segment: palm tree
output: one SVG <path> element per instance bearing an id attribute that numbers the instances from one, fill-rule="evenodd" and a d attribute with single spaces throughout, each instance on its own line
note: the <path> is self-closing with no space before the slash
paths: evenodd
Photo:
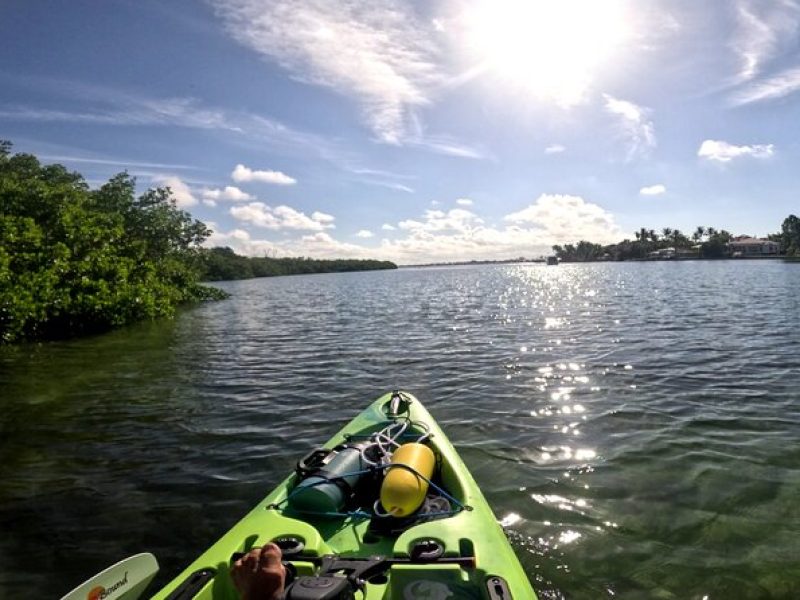
<path id="1" fill-rule="evenodd" d="M 699 242 L 703 237 L 706 233 L 706 228 L 703 226 L 698 226 L 694 233 L 693 232 L 692 238 L 695 242 Z"/>
<path id="2" fill-rule="evenodd" d="M 669 227 L 666 227 L 662 229 L 662 234 L 663 238 L 671 238 L 673 234 L 673 230 Z"/>

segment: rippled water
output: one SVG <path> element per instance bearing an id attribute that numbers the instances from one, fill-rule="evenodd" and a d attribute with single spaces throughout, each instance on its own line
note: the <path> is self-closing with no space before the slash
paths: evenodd
<path id="1" fill-rule="evenodd" d="M 399 387 L 416 393 L 448 432 L 501 519 L 525 568 L 543 598 L 798 598 L 800 587 L 800 265 L 767 261 L 488 266 L 288 277 L 225 283 L 234 298 L 185 312 L 175 321 L 149 324 L 90 339 L 4 350 L 0 354 L 0 597 L 57 597 L 82 579 L 125 556 L 148 549 L 160 557 L 163 583 L 249 510 L 309 447 L 319 444 L 382 392 Z"/>

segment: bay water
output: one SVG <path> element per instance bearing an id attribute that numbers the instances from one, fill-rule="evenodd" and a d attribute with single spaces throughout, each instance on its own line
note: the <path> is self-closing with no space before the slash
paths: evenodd
<path id="1" fill-rule="evenodd" d="M 445 430 L 481 486 L 541 598 L 800 598 L 800 265 L 773 261 L 689 261 L 560 265 L 524 264 L 402 269 L 393 271 L 284 277 L 220 283 L 233 297 L 184 311 L 174 320 L 143 324 L 97 337 L 0 349 L 0 598 L 56 597 L 113 562 L 140 551 L 154 552 L 163 567 L 158 581 L 166 582 L 230 527 L 286 475 L 300 456 L 323 442 L 380 394 L 399 388 L 416 394 Z"/>

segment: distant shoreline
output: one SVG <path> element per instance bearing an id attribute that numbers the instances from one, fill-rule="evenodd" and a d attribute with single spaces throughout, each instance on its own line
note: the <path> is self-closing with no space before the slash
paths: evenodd
<path id="1" fill-rule="evenodd" d="M 662 258 L 634 258 L 622 260 L 605 260 L 565 261 L 559 260 L 559 264 L 617 263 L 636 262 L 660 262 L 721 261 L 768 260 L 790 262 L 800 262 L 800 257 L 792 257 L 784 255 L 771 255 L 767 256 L 717 257 L 684 257 Z M 472 261 L 467 261 L 398 265 L 398 269 L 462 266 L 468 266 L 514 264 L 546 264 L 546 258 L 537 259 L 523 259 Z"/>

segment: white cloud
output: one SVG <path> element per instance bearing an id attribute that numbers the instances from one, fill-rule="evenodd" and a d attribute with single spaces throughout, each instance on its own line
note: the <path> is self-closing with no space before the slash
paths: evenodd
<path id="1" fill-rule="evenodd" d="M 237 253 L 250 256 L 266 256 L 289 257 L 306 256 L 316 258 L 374 258 L 380 254 L 377 250 L 354 244 L 339 242 L 327 233 L 321 232 L 302 236 L 291 240 L 279 242 L 255 238 L 246 230 L 237 228 L 227 232 L 219 231 L 217 227 L 212 226 L 213 233 L 204 245 L 208 247 L 221 246 L 231 247 Z"/>
<path id="2" fill-rule="evenodd" d="M 724 141 L 716 140 L 706 140 L 702 142 L 698 151 L 698 156 L 709 160 L 726 163 L 736 158 L 748 156 L 764 159 L 769 158 L 774 155 L 774 144 L 761 144 L 737 146 Z"/>
<path id="3" fill-rule="evenodd" d="M 387 231 L 393 231 L 397 228 L 392 225 L 387 223 L 384 223 L 381 228 L 382 230 Z"/>
<path id="4" fill-rule="evenodd" d="M 639 193 L 646 196 L 652 196 L 664 194 L 666 191 L 666 187 L 662 184 L 654 184 L 654 185 L 642 187 Z"/>
<path id="5" fill-rule="evenodd" d="M 373 248 L 338 241 L 325 231 L 318 231 L 293 239 L 276 242 L 254 238 L 244 229 L 235 229 L 226 233 L 216 231 L 216 226 L 209 224 L 215 231 L 207 245 L 228 245 L 238 252 L 250 255 L 262 255 L 266 253 L 284 256 L 375 258 L 392 260 L 400 264 L 416 264 L 430 262 L 514 258 L 521 256 L 534 257 L 550 253 L 552 244 L 574 243 L 582 239 L 600 243 L 616 242 L 624 237 L 613 216 L 601 207 L 576 196 L 542 194 L 532 205 L 505 217 L 506 225 L 501 227 L 486 226 L 480 217 L 465 209 L 454 209 L 449 211 L 427 210 L 420 218 L 403 220 L 396 239 L 383 239 L 378 247 Z M 391 231 L 391 226 L 382 228 Z"/>
<path id="6" fill-rule="evenodd" d="M 252 239 L 248 231 L 241 229 L 234 229 L 226 233 L 222 233 L 216 223 L 210 222 L 207 224 L 212 231 L 212 233 L 206 244 L 209 246 L 221 246 L 228 245 L 223 242 L 223 237 L 227 240 L 235 240 L 244 241 Z"/>
<path id="7" fill-rule="evenodd" d="M 320 212 L 321 211 L 314 211 L 311 216 L 312 220 L 321 224 L 324 226 L 332 228 L 334 227 L 333 223 L 335 219 L 332 215 Z"/>
<path id="8" fill-rule="evenodd" d="M 538 235 L 555 243 L 563 243 L 574 242 L 582 239 L 598 243 L 609 243 L 619 240 L 622 236 L 622 232 L 615 222 L 613 215 L 596 204 L 589 203 L 579 196 L 542 194 L 535 202 L 524 209 L 506 216 L 505 220 L 515 226 L 533 228 L 538 231 Z"/>
<path id="9" fill-rule="evenodd" d="M 204 199 L 203 202 L 204 205 L 212 208 L 217 206 L 217 202 L 211 199 Z"/>
<path id="10" fill-rule="evenodd" d="M 800 21 L 800 7 L 792 0 L 781 0 L 777 2 L 756 2 L 752 0 L 737 0 L 736 5 L 736 13 L 737 29 L 732 39 L 731 47 L 739 56 L 742 65 L 736 79 L 740 81 L 748 81 L 758 76 L 769 63 L 795 42 Z"/>
<path id="11" fill-rule="evenodd" d="M 466 198 L 460 198 L 456 200 L 456 204 L 457 204 L 461 206 L 472 206 L 473 204 L 473 200 Z"/>
<path id="12" fill-rule="evenodd" d="M 566 149 L 564 145 L 558 144 L 553 144 L 545 148 L 544 153 L 549 155 L 563 153 Z"/>
<path id="13" fill-rule="evenodd" d="M 404 264 L 489 259 L 515 258 L 521 256 L 534 257 L 550 253 L 552 244 L 574 243 L 582 239 L 603 243 L 615 242 L 623 238 L 624 234 L 616 224 L 612 215 L 600 207 L 575 196 L 542 195 L 530 206 L 505 218 L 507 225 L 502 227 L 486 226 L 481 218 L 468 211 L 456 208 L 452 211 L 428 210 L 418 219 L 409 219 L 399 224 L 406 236 L 391 240 L 383 239 L 378 256 Z"/>
<path id="14" fill-rule="evenodd" d="M 255 181 L 279 185 L 294 185 L 297 180 L 279 171 L 265 170 L 253 170 L 241 164 L 237 164 L 231 174 L 232 179 L 237 182 L 251 182 Z"/>
<path id="15" fill-rule="evenodd" d="M 157 176 L 152 179 L 153 184 L 163 187 L 169 187 L 172 192 L 173 197 L 177 206 L 181 208 L 187 208 L 198 204 L 198 200 L 193 194 L 191 188 L 177 176 Z"/>
<path id="16" fill-rule="evenodd" d="M 224 200 L 236 202 L 243 201 L 248 201 L 254 199 L 254 197 L 234 186 L 227 186 L 223 189 L 204 189 L 202 193 L 204 199 L 209 200 Z"/>
<path id="17" fill-rule="evenodd" d="M 286 205 L 281 205 L 273 208 L 261 202 L 255 202 L 245 205 L 234 206 L 229 211 L 232 216 L 238 220 L 271 230 L 298 230 L 319 231 L 336 227 L 333 223 L 335 217 L 319 212 L 314 212 L 311 217 Z"/>
<path id="18" fill-rule="evenodd" d="M 439 210 L 427 210 L 424 214 L 424 221 L 410 220 L 401 221 L 398 225 L 400 229 L 415 232 L 441 232 L 446 231 L 462 233 L 468 232 L 482 224 L 483 220 L 473 213 L 463 209 L 452 209 L 447 212 Z"/>
<path id="19" fill-rule="evenodd" d="M 628 144 L 627 161 L 637 156 L 647 155 L 657 144 L 654 126 L 648 115 L 649 110 L 628 101 L 615 98 L 608 94 L 604 94 L 605 108 L 608 112 L 619 117 L 622 129 L 622 134 L 627 140 Z"/>
<path id="20" fill-rule="evenodd" d="M 729 102 L 734 106 L 739 106 L 757 102 L 766 101 L 784 97 L 800 90 L 800 67 L 794 67 L 783 71 L 775 75 L 754 83 L 732 94 Z"/>
<path id="21" fill-rule="evenodd" d="M 214 3 L 217 14 L 224 20 L 227 30 L 236 40 L 287 69 L 298 80 L 331 88 L 345 95 L 353 95 L 361 102 L 366 121 L 380 140 L 398 144 L 404 137 L 410 112 L 429 102 L 429 89 L 439 78 L 433 58 L 438 51 L 428 36 L 434 26 L 417 18 L 410 6 L 387 0 L 345 0 L 333 3 L 322 0 L 299 3 L 288 0 L 218 0 Z"/>
<path id="22" fill-rule="evenodd" d="M 371 231 L 362 229 L 358 231 L 355 235 L 356 237 L 363 238 L 370 238 L 374 237 L 374 235 Z"/>

